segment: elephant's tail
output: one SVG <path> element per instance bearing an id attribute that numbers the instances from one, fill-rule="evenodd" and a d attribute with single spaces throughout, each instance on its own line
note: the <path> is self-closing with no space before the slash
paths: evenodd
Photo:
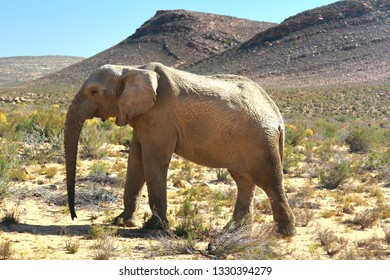
<path id="1" fill-rule="evenodd" d="M 285 136 L 285 132 L 284 127 L 280 126 L 279 127 L 279 151 L 281 162 L 283 161 L 284 147 Z"/>

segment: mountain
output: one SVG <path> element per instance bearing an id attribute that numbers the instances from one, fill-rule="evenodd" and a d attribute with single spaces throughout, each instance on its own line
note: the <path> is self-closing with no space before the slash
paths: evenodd
<path id="1" fill-rule="evenodd" d="M 261 32 L 246 42 L 220 54 L 215 55 L 184 69 L 194 72 L 205 74 L 221 73 L 221 72 L 246 75 L 264 85 L 287 85 L 291 86 L 353 84 L 390 83 L 390 0 L 351 0 L 349 1 L 341 1 L 301 13 L 287 19 L 280 24 Z"/>
<path id="2" fill-rule="evenodd" d="M 172 66 L 187 65 L 229 49 L 251 38 L 257 33 L 275 25 L 274 23 L 259 22 L 227 16 L 181 10 L 158 11 L 152 18 L 147 21 L 132 35 L 116 45 L 94 56 L 53 74 L 28 84 L 30 86 L 43 86 L 55 83 L 62 84 L 80 85 L 90 73 L 102 65 L 107 64 L 136 65 L 157 61 Z"/>
<path id="3" fill-rule="evenodd" d="M 83 60 L 84 59 L 80 57 L 66 56 L 18 56 L 16 57 L 8 57 L 0 58 L 0 88 L 3 88 L 17 85 L 27 81 L 30 81 L 41 77 L 58 71 L 68 66 Z"/>

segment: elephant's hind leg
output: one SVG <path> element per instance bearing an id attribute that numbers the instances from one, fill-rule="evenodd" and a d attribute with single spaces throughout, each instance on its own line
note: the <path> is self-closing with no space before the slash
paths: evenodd
<path id="1" fill-rule="evenodd" d="M 251 181 L 245 177 L 235 171 L 229 170 L 230 173 L 237 185 L 237 197 L 233 217 L 234 222 L 238 225 L 244 222 L 247 222 L 251 218 L 253 201 L 255 188 L 255 184 Z"/>
<path id="2" fill-rule="evenodd" d="M 261 169 L 254 177 L 256 184 L 263 189 L 266 193 L 270 201 L 274 220 L 276 224 L 277 228 L 277 232 L 283 236 L 292 236 L 296 234 L 295 223 L 295 219 L 293 214 L 288 204 L 287 196 L 286 195 L 282 184 L 283 180 L 282 168 L 281 164 L 273 165 L 268 162 L 261 165 Z"/>

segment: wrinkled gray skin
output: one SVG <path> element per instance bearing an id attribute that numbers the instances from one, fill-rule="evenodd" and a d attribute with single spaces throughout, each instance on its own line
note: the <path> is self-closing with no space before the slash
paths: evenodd
<path id="1" fill-rule="evenodd" d="M 116 117 L 116 123 L 121 126 L 128 124 L 134 128 L 134 135 L 128 161 L 128 167 L 124 195 L 124 211 L 115 219 L 115 223 L 122 219 L 127 226 L 137 226 L 136 214 L 141 188 L 146 183 L 149 196 L 149 203 L 153 216 L 145 223 L 144 228 L 161 228 L 167 224 L 167 171 L 173 152 L 195 163 L 214 168 L 227 168 L 237 184 L 238 194 L 232 220 L 237 223 L 243 222 L 250 212 L 256 185 L 262 188 L 269 197 L 278 233 L 284 236 L 291 236 L 296 233 L 293 213 L 289 207 L 283 187 L 282 161 L 284 140 L 284 124 L 280 113 L 273 101 L 257 84 L 243 77 L 230 75 L 200 76 L 177 70 L 158 63 L 151 63 L 143 66 L 120 66 L 106 65 L 91 74 L 71 103 L 67 115 L 65 127 L 65 146 L 68 200 L 72 219 L 76 217 L 74 205 L 76 163 L 78 140 L 84 121 L 94 117 L 105 118 Z"/>

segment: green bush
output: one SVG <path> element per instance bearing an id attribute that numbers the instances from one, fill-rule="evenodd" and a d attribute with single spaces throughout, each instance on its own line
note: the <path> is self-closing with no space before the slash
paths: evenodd
<path id="1" fill-rule="evenodd" d="M 107 155 L 107 147 L 103 147 L 105 143 L 106 145 L 109 141 L 109 137 L 110 131 L 105 130 L 105 126 L 101 127 L 101 122 L 97 119 L 93 119 L 85 122 L 80 137 L 80 142 L 82 146 L 80 153 L 82 157 L 87 158 L 100 159 Z"/>
<path id="2" fill-rule="evenodd" d="M 47 108 L 43 108 L 39 110 L 36 110 L 26 115 L 22 115 L 14 116 L 15 120 L 15 132 L 22 132 L 30 134 L 38 133 L 42 137 L 49 138 L 57 135 L 64 129 L 65 116 L 65 112 L 59 112 L 55 107 L 51 107 Z"/>
<path id="3" fill-rule="evenodd" d="M 319 119 L 315 121 L 315 125 L 317 133 L 327 138 L 331 138 L 335 137 L 338 128 L 337 124 L 327 121 L 323 119 Z"/>
<path id="4" fill-rule="evenodd" d="M 204 200 L 207 192 L 206 193 L 202 192 L 200 188 L 192 188 L 183 192 L 184 198 L 183 203 L 179 210 L 176 214 L 177 219 L 179 222 L 175 228 L 173 232 L 176 236 L 181 237 L 185 237 L 187 241 L 188 248 L 193 249 L 197 241 L 206 239 L 210 233 L 210 228 L 204 225 L 208 223 L 202 218 L 201 213 L 203 210 L 200 202 Z"/>
<path id="5" fill-rule="evenodd" d="M 294 148 L 292 145 L 288 144 L 286 144 L 284 152 L 283 163 L 283 171 L 286 175 L 289 171 L 290 173 L 291 168 L 294 168 L 298 166 L 300 161 L 302 160 L 302 155 L 299 153 L 295 152 Z"/>
<path id="6" fill-rule="evenodd" d="M 350 175 L 350 171 L 351 169 L 349 163 L 345 160 L 337 160 L 334 162 L 332 162 L 325 166 L 323 170 L 321 170 L 319 175 L 320 185 L 325 188 L 330 189 L 335 189 L 341 185 Z"/>
<path id="7" fill-rule="evenodd" d="M 91 170 L 89 175 L 92 181 L 97 182 L 102 182 L 106 181 L 108 177 L 107 174 L 107 167 L 105 163 L 103 162 L 96 162 L 92 165 Z"/>
<path id="8" fill-rule="evenodd" d="M 378 152 L 374 151 L 369 154 L 368 157 L 367 161 L 365 163 L 365 168 L 369 170 L 379 170 L 388 167 L 390 167 L 390 155 L 389 151 L 383 152 Z"/>
<path id="9" fill-rule="evenodd" d="M 383 138 L 382 134 L 377 130 L 371 127 L 352 127 L 349 131 L 347 136 L 345 140 L 346 144 L 349 145 L 350 152 L 369 152 L 372 148 L 376 146 L 381 142 L 382 142 Z"/>
<path id="10" fill-rule="evenodd" d="M 286 142 L 288 145 L 295 146 L 299 145 L 306 136 L 306 129 L 304 126 L 298 125 L 286 125 Z"/>
<path id="11" fill-rule="evenodd" d="M 20 165 L 16 147 L 12 144 L 0 142 L 0 203 L 9 195 L 9 189 L 10 183 L 12 178 L 11 173 L 18 169 Z"/>
<path id="12" fill-rule="evenodd" d="M 7 162 L 5 159 L 4 154 L 3 156 L 1 149 L 0 152 L 0 202 L 2 202 L 7 196 L 9 192 L 9 186 L 10 182 L 8 170 L 9 170 L 9 167 Z"/>
<path id="13" fill-rule="evenodd" d="M 111 131 L 110 139 L 111 143 L 121 145 L 128 147 L 130 147 L 133 136 L 133 129 L 129 126 L 125 126 L 121 127 L 113 126 L 113 128 Z"/>

